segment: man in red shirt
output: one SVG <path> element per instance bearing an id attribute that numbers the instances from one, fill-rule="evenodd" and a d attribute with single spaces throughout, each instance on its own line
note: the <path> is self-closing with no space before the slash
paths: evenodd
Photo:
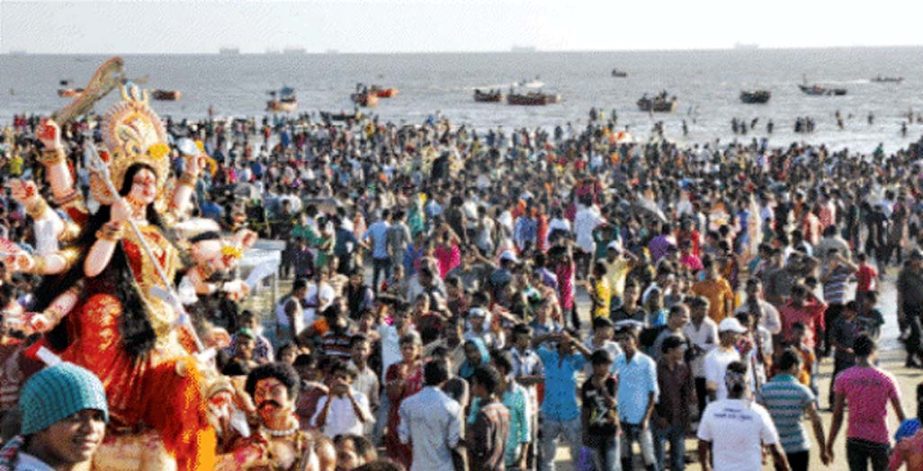
<path id="1" fill-rule="evenodd" d="M 858 268 L 856 275 L 857 280 L 856 295 L 856 301 L 861 302 L 866 293 L 870 291 L 876 291 L 879 279 L 879 275 L 876 269 L 868 263 L 867 255 L 864 253 L 857 254 Z"/>
<path id="2" fill-rule="evenodd" d="M 823 314 L 827 307 L 826 303 L 817 298 L 804 284 L 799 283 L 792 287 L 790 299 L 779 311 L 782 322 L 782 335 L 787 342 L 793 338 L 793 325 L 798 322 L 802 323 L 806 328 L 804 345 L 813 350 L 815 346 L 815 333 L 817 327 L 825 328 Z"/>

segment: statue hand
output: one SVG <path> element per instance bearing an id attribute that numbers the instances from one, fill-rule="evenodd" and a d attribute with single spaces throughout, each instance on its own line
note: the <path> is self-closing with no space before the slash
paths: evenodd
<path id="1" fill-rule="evenodd" d="M 45 333 L 53 327 L 51 320 L 43 313 L 28 312 L 23 314 L 23 331 L 28 335 L 36 333 Z"/>
<path id="2" fill-rule="evenodd" d="M 13 199 L 21 204 L 25 206 L 33 202 L 38 195 L 37 187 L 33 180 L 15 179 L 10 181 L 9 186 Z"/>
<path id="3" fill-rule="evenodd" d="M 130 219 L 132 214 L 132 209 L 128 202 L 120 196 L 111 206 L 111 212 L 110 221 L 115 222 L 124 222 Z"/>
<path id="4" fill-rule="evenodd" d="M 10 271 L 22 273 L 23 272 L 30 272 L 34 268 L 36 263 L 34 258 L 30 254 L 23 252 L 14 254 L 10 254 L 5 257 L 5 264 L 9 267 Z"/>
<path id="5" fill-rule="evenodd" d="M 238 279 L 233 281 L 227 282 L 224 287 L 225 291 L 231 299 L 236 301 L 245 298 L 249 293 L 249 287 L 246 283 Z"/>
<path id="6" fill-rule="evenodd" d="M 50 119 L 44 119 L 40 124 L 36 131 L 36 135 L 46 149 L 62 149 L 61 132 L 57 123 Z"/>

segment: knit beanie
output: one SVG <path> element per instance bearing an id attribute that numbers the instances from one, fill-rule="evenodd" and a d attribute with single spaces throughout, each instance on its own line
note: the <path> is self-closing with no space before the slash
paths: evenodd
<path id="1" fill-rule="evenodd" d="M 86 409 L 95 409 L 103 412 L 104 421 L 108 422 L 109 418 L 107 402 L 103 386 L 99 379 L 90 371 L 74 364 L 63 362 L 45 368 L 31 377 L 22 388 L 19 400 L 19 406 L 22 416 L 21 435 L 29 435 L 44 430 L 57 422 Z"/>

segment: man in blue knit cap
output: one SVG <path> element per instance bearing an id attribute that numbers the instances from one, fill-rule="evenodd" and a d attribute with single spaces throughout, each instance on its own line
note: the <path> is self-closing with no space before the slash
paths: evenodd
<path id="1" fill-rule="evenodd" d="M 0 471 L 57 471 L 70 470 L 84 466 L 88 469 L 93 456 L 104 438 L 106 424 L 109 419 L 106 397 L 101 381 L 91 372 L 74 364 L 62 362 L 44 369 L 30 378 L 21 391 L 19 402 L 22 417 L 21 434 L 9 442 L 0 452 Z"/>

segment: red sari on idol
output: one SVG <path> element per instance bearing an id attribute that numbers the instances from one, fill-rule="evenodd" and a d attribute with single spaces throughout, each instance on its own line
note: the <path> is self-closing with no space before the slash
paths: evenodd
<path id="1" fill-rule="evenodd" d="M 148 318 L 156 334 L 156 345 L 143 356 L 133 356 L 125 350 L 119 322 L 125 308 L 111 281 L 101 276 L 85 279 L 83 299 L 68 316 L 69 338 L 73 340 L 61 354 L 62 359 L 82 366 L 97 374 L 105 387 L 111 416 L 110 429 L 116 435 L 123 433 L 134 434 L 150 428 L 157 430 L 167 452 L 176 458 L 178 469 L 210 469 L 214 467 L 217 442 L 215 431 L 207 422 L 202 374 L 190 352 L 194 351 L 194 342 L 185 330 L 175 327 L 177 315 L 169 305 L 149 293 L 152 286 L 162 285 L 152 261 L 148 258 L 132 231 L 127 231 L 122 247 L 137 286 L 146 305 Z M 170 280 L 174 274 L 179 261 L 177 251 L 155 225 L 139 227 L 145 239 Z"/>

